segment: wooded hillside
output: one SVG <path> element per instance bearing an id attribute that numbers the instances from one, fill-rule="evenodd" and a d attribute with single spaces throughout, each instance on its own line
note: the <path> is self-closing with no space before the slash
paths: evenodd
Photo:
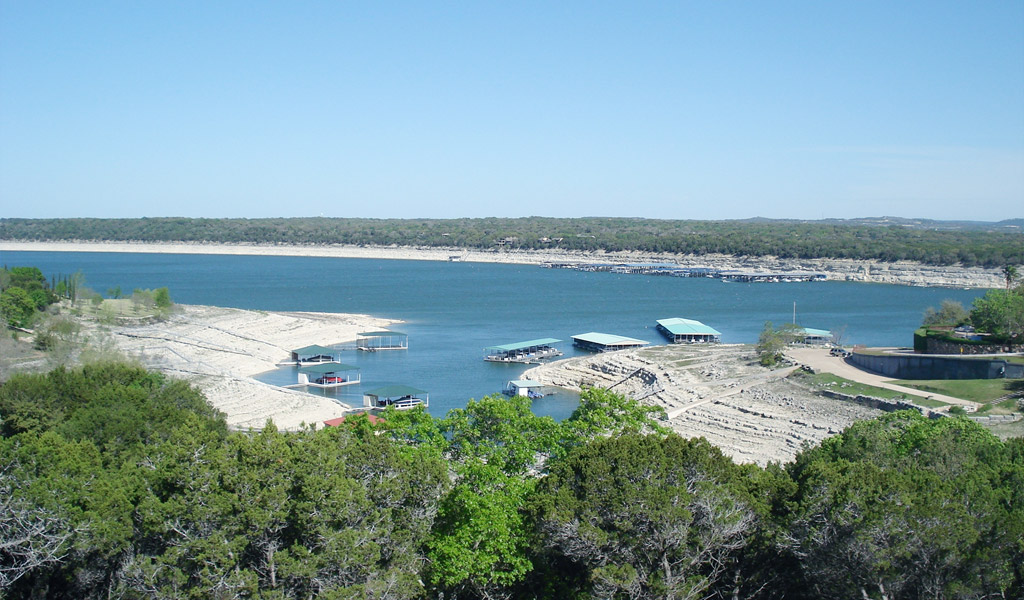
<path id="1" fill-rule="evenodd" d="M 997 267 L 1009 264 L 1024 264 L 1024 237 L 1019 226 L 1005 224 L 940 226 L 939 222 L 803 221 L 769 220 L 719 221 L 660 220 L 625 218 L 581 218 L 569 219 L 530 217 L 526 218 L 438 219 L 354 219 L 328 218 L 242 219 L 143 218 L 137 219 L 0 219 L 0 239 L 45 241 L 64 240 L 239 243 L 317 245 L 327 244 L 456 247 L 479 249 L 505 248 L 626 251 L 692 254 L 719 254 L 792 258 L 843 258 L 882 261 L 914 260 L 927 264 Z"/>

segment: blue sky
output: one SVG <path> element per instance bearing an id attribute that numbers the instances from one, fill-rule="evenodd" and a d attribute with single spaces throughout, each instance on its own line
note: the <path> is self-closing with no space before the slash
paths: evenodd
<path id="1" fill-rule="evenodd" d="M 622 216 L 707 219 L 893 216 L 987 220 L 1024 217 L 1024 2 L 860 2 L 277 2 L 0 2 L 0 217 L 213 217 L 338 216 L 343 217 Z"/>

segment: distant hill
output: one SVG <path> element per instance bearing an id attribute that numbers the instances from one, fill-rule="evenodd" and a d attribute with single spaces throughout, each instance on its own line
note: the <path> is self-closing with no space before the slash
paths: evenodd
<path id="1" fill-rule="evenodd" d="M 596 217 L 574 218 L 370 219 L 321 218 L 213 219 L 161 217 L 134 219 L 0 219 L 0 240 L 61 240 L 335 245 L 456 247 L 480 249 L 557 249 L 575 251 L 634 251 L 699 255 L 776 256 L 783 258 L 844 258 L 890 262 L 907 259 L 928 264 L 998 267 L 1008 264 L 1024 264 L 1024 218 L 991 223 L 887 217 L 813 221 L 756 218 L 740 220 L 710 221 Z"/>

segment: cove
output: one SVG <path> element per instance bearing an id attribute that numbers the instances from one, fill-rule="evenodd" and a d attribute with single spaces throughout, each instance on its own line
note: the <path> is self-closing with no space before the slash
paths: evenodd
<path id="1" fill-rule="evenodd" d="M 472 399 L 499 392 L 506 381 L 516 378 L 526 367 L 482 361 L 484 347 L 546 337 L 564 340 L 558 347 L 569 357 L 581 353 L 571 347 L 571 335 L 593 331 L 616 334 L 663 344 L 667 341 L 654 329 L 657 318 L 682 317 L 696 319 L 720 331 L 724 343 L 755 343 L 766 320 L 778 324 L 792 321 L 794 301 L 799 325 L 822 329 L 845 329 L 844 343 L 874 346 L 908 346 L 926 308 L 948 298 L 968 305 L 985 291 L 844 282 L 762 283 L 726 283 L 712 279 L 664 277 L 545 269 L 536 266 L 482 263 L 300 257 L 7 251 L 0 253 L 0 263 L 9 266 L 38 266 L 46 276 L 82 272 L 86 286 L 102 293 L 119 285 L 123 289 L 168 287 L 175 302 L 263 310 L 362 313 L 404 321 L 393 328 L 409 334 L 409 350 L 377 353 L 346 352 L 341 360 L 362 368 L 362 390 L 389 384 L 407 384 L 430 391 L 431 413 L 440 416 Z M 561 418 L 568 415 L 577 403 L 573 395 L 559 394 L 536 401 L 536 412 Z M 338 399 L 358 405 L 359 390 L 343 390 Z"/>

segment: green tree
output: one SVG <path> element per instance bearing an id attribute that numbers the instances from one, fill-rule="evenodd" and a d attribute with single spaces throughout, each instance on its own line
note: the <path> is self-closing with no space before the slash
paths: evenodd
<path id="1" fill-rule="evenodd" d="M 970 315 L 971 322 L 977 330 L 990 333 L 997 338 L 1014 344 L 1024 342 L 1024 287 L 1019 286 L 1010 290 L 991 289 L 982 297 L 975 299 Z"/>
<path id="2" fill-rule="evenodd" d="M 756 348 L 760 363 L 765 366 L 774 366 L 783 360 L 785 348 L 799 339 L 798 334 L 799 328 L 792 324 L 784 324 L 777 330 L 768 320 L 761 333 Z"/>
<path id="3" fill-rule="evenodd" d="M 968 419 L 930 420 L 911 410 L 856 424 L 817 447 L 801 453 L 789 469 L 797 486 L 794 508 L 789 518 L 789 550 L 797 556 L 803 578 L 793 582 L 799 597 L 917 598 L 1005 596 L 1009 592 L 1020 553 L 1021 507 L 1014 504 L 1023 463 L 1011 455 L 998 439 Z"/>
<path id="4" fill-rule="evenodd" d="M 928 307 L 925 311 L 922 322 L 923 326 L 942 325 L 946 325 L 959 326 L 969 321 L 970 315 L 968 311 L 964 308 L 963 304 L 957 301 L 947 299 L 941 301 L 940 306 L 937 310 L 933 307 Z"/>
<path id="5" fill-rule="evenodd" d="M 11 286 L 0 293 L 0 315 L 7 321 L 10 326 L 21 328 L 29 328 L 36 318 L 37 310 L 37 304 L 26 290 L 19 287 Z"/>
<path id="6" fill-rule="evenodd" d="M 629 432 L 611 437 L 597 439 L 572 451 L 567 457 L 552 464 L 549 475 L 540 481 L 531 512 L 539 537 L 540 560 L 557 567 L 558 575 L 571 581 L 590 598 L 700 598 L 712 595 L 711 589 L 723 584 L 733 555 L 747 544 L 756 520 L 744 487 L 742 470 L 704 439 L 685 440 L 676 435 L 645 435 Z"/>

